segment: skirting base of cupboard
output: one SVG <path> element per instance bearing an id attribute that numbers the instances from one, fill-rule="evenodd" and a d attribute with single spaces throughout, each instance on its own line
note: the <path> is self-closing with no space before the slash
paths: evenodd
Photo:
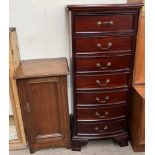
<path id="1" fill-rule="evenodd" d="M 40 145 L 36 145 L 36 148 L 34 145 L 32 149 L 32 147 L 29 147 L 30 153 L 34 153 L 39 150 L 44 148 L 55 147 L 63 147 L 67 149 L 70 149 L 70 144 L 69 146 L 70 141 L 68 140 L 63 140 L 63 142 L 54 142 L 56 143 L 52 142 L 51 144 L 47 142 L 48 143 L 43 143 L 43 141 Z"/>
<path id="2" fill-rule="evenodd" d="M 101 136 L 101 135 L 92 136 L 84 135 L 80 136 L 78 135 L 74 135 L 75 132 L 73 131 L 75 130 L 74 127 L 73 115 L 70 115 L 71 129 L 73 132 L 72 138 L 71 141 L 71 147 L 72 151 L 81 151 L 81 147 L 85 145 L 90 141 L 98 140 L 109 139 L 109 138 L 114 139 L 114 141 L 118 143 L 120 146 L 121 147 L 128 146 L 129 137 L 128 133 L 124 131 L 122 132 L 116 133 L 118 134 L 105 135 Z"/>

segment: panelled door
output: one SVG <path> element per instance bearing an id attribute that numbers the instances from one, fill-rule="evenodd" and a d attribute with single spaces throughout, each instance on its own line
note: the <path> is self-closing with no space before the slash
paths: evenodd
<path id="1" fill-rule="evenodd" d="M 58 144 L 60 146 L 62 142 L 64 143 L 65 138 L 69 137 L 67 136 L 69 135 L 64 135 L 66 129 L 65 125 L 67 118 L 65 117 L 66 107 L 63 101 L 64 98 L 63 95 L 66 95 L 63 90 L 65 88 L 63 87 L 64 81 L 63 83 L 64 78 L 60 77 L 47 77 L 45 78 L 37 78 L 31 79 L 19 80 L 18 84 L 21 103 L 23 113 L 24 123 L 25 128 L 27 137 L 29 144 L 30 149 L 34 150 L 35 148 L 47 146 L 54 146 Z"/>

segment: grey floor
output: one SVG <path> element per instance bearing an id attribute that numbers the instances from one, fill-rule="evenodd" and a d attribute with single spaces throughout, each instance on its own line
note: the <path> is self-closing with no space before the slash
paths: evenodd
<path id="1" fill-rule="evenodd" d="M 145 153 L 143 152 L 137 153 L 133 152 L 133 151 L 130 145 L 125 147 L 119 147 L 114 141 L 110 140 L 106 140 L 102 141 L 96 141 L 90 142 L 85 146 L 83 146 L 81 152 L 77 151 L 72 151 L 68 149 L 62 148 L 55 148 L 43 149 L 39 150 L 35 153 L 32 155 L 145 155 Z M 10 151 L 10 154 L 8 155 L 30 155 L 29 151 L 28 149 L 24 149 L 22 150 Z"/>
<path id="2" fill-rule="evenodd" d="M 12 140 L 17 139 L 17 133 L 15 124 L 14 119 L 13 117 L 9 117 L 9 140 Z"/>

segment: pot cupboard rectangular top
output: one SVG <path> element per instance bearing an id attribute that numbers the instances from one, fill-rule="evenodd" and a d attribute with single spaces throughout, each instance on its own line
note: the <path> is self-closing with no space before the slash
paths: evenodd
<path id="1" fill-rule="evenodd" d="M 21 62 L 17 68 L 16 73 L 15 71 L 14 78 L 17 79 L 21 79 L 30 78 L 43 77 L 52 76 L 65 75 L 69 74 L 68 64 L 67 63 L 67 59 L 65 58 L 48 58 L 44 59 L 39 59 L 25 60 L 21 61 Z"/>

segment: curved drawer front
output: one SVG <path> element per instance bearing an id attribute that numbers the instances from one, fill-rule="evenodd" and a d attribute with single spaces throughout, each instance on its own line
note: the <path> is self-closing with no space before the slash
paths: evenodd
<path id="1" fill-rule="evenodd" d="M 127 96 L 127 91 L 117 91 L 115 92 L 86 92 L 82 93 L 78 92 L 76 94 L 77 102 L 77 106 L 86 106 L 90 105 L 90 106 L 94 105 L 98 106 L 103 105 L 107 105 L 118 104 L 122 102 L 126 102 Z"/>
<path id="2" fill-rule="evenodd" d="M 79 123 L 78 121 L 77 126 L 77 130 L 79 135 L 82 134 L 108 134 L 114 132 L 121 132 L 125 127 L 125 121 L 123 120 L 116 120 L 114 121 L 103 122 L 93 123 L 94 122 L 88 123 Z"/>
<path id="3" fill-rule="evenodd" d="M 129 74 L 117 74 L 105 75 L 106 74 L 102 75 L 76 75 L 76 86 L 77 90 L 86 90 L 97 89 L 101 89 L 105 88 L 103 89 L 116 88 L 125 88 L 127 87 L 128 75 Z"/>
<path id="4" fill-rule="evenodd" d="M 106 37 L 101 36 L 103 37 L 98 37 L 80 38 L 76 38 L 75 42 L 76 48 L 76 53 L 91 53 L 96 52 L 101 53 L 113 51 L 131 51 L 132 37 L 133 36 L 104 36 Z"/>
<path id="5" fill-rule="evenodd" d="M 93 71 L 98 71 L 100 72 L 110 70 L 129 70 L 130 60 L 130 56 L 115 56 L 111 57 L 107 57 L 93 58 L 92 57 L 86 58 L 76 58 L 76 68 L 78 74 L 78 72 Z"/>
<path id="6" fill-rule="evenodd" d="M 96 32 L 106 32 L 123 31 L 132 31 L 133 29 L 133 14 L 111 14 L 91 15 L 92 14 L 88 15 L 75 16 L 75 32 L 78 33 L 83 32 L 81 33 Z"/>
<path id="7" fill-rule="evenodd" d="M 97 108 L 77 108 L 77 120 L 80 121 L 89 121 L 106 120 L 114 119 L 118 118 L 125 117 L 127 108 L 126 105 L 122 105 L 120 106 L 107 107 Z"/>

